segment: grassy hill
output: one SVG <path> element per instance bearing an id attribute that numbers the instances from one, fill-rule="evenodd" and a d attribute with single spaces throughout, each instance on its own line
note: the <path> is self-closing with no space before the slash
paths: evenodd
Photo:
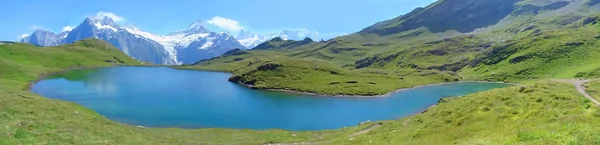
<path id="1" fill-rule="evenodd" d="M 108 66 L 118 64 L 140 64 L 140 62 L 133 59 L 113 47 L 113 46 L 102 41 L 88 39 L 71 44 L 58 47 L 52 47 L 44 48 L 22 43 L 9 43 L 0 45 L 0 69 L 0 79 L 15 81 L 28 81 L 37 79 L 37 75 L 49 72 L 53 72 L 62 71 L 66 68 L 77 68 L 95 66 Z M 17 86 L 26 86 L 25 84 Z"/>
<path id="2" fill-rule="evenodd" d="M 514 1 L 486 0 L 482 1 L 464 0 L 442 0 L 423 8 L 419 8 L 402 16 L 375 24 L 356 33 L 323 42 L 282 40 L 276 39 L 261 44 L 261 49 L 245 51 L 243 55 L 228 55 L 200 62 L 190 68 L 232 72 L 244 82 L 259 82 L 254 88 L 265 89 L 285 89 L 326 94 L 369 95 L 381 94 L 397 89 L 428 83 L 468 80 L 479 80 L 517 82 L 530 79 L 557 78 L 595 77 L 600 69 L 600 62 L 594 56 L 599 53 L 597 41 L 600 33 L 600 27 L 593 1 L 586 0 L 566 1 L 550 1 L 540 0 Z M 337 88 L 326 84 L 354 80 L 365 76 L 392 78 L 376 82 L 378 86 L 371 88 L 367 85 L 352 87 L 344 86 Z M 310 67 L 304 67 L 306 60 L 316 60 L 321 68 L 335 68 L 340 74 L 317 71 Z M 261 69 L 256 65 L 266 62 L 285 63 L 279 70 Z M 307 75 L 299 79 L 293 72 L 302 72 Z M 298 66 L 294 70 L 284 71 L 294 65 Z M 361 91 L 362 87 L 374 91 Z M 261 60 L 255 64 L 252 60 Z M 323 80 L 318 83 L 312 80 Z"/>
<path id="3" fill-rule="evenodd" d="M 311 58 L 296 58 L 273 54 L 274 55 L 262 55 L 254 56 L 256 52 L 251 52 L 241 55 L 237 55 L 234 57 L 218 58 L 209 62 L 219 64 L 217 65 L 187 67 L 187 69 L 199 69 L 223 71 L 229 71 L 235 74 L 230 77 L 229 81 L 241 83 L 255 89 L 280 89 L 331 95 L 378 95 L 388 93 L 400 88 L 404 88 L 444 81 L 448 82 L 459 79 L 451 73 L 438 71 L 429 71 L 402 76 L 390 75 L 384 72 L 359 72 L 347 70 L 323 60 Z M 224 61 L 223 63 L 215 62 L 217 61 Z M 206 62 L 199 62 L 200 65 Z"/>
<path id="4" fill-rule="evenodd" d="M 397 121 L 388 121 L 383 123 L 388 127 L 379 129 L 359 137 L 343 140 L 338 144 L 600 144 L 600 138 L 597 134 L 600 128 L 595 122 L 600 122 L 600 109 L 576 91 L 573 85 L 548 81 L 527 82 L 522 90 L 520 86 L 502 89 L 498 89 L 457 98 L 445 99 L 435 107 L 423 113 Z"/>

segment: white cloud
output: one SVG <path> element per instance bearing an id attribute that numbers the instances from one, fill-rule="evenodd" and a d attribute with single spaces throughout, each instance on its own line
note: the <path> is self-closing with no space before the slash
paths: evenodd
<path id="1" fill-rule="evenodd" d="M 244 28 L 239 24 L 239 22 L 234 20 L 221 17 L 217 16 L 216 16 L 211 19 L 207 21 L 208 23 L 219 27 L 225 29 L 229 31 L 231 31 L 235 32 L 240 30 Z"/>
<path id="2" fill-rule="evenodd" d="M 22 34 L 18 36 L 17 39 L 20 40 L 24 38 L 29 36 L 29 34 Z"/>
<path id="3" fill-rule="evenodd" d="M 125 18 L 117 15 L 111 12 L 107 12 L 101 11 L 97 13 L 95 17 L 98 18 L 103 19 L 101 18 L 107 17 L 111 18 L 113 21 L 118 22 L 124 22 L 125 20 Z"/>
<path id="4" fill-rule="evenodd" d="M 64 27 L 63 27 L 61 32 L 71 31 L 71 30 L 75 28 L 72 26 L 66 26 Z"/>

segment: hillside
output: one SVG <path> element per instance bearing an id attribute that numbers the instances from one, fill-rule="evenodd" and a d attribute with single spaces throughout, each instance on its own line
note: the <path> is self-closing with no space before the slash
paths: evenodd
<path id="1" fill-rule="evenodd" d="M 386 127 L 350 140 L 339 140 L 340 144 L 468 144 L 600 144 L 600 139 L 597 135 L 599 127 L 594 122 L 600 121 L 600 109 L 576 91 L 574 87 L 570 84 L 545 81 L 537 81 L 524 84 L 523 88 L 517 87 L 498 89 L 457 98 L 444 99 L 436 106 L 421 114 L 395 121 L 385 121 Z"/>
<path id="2" fill-rule="evenodd" d="M 83 68 L 93 66 L 107 66 L 119 64 L 134 64 L 139 66 L 140 62 L 133 59 L 106 42 L 93 39 L 85 39 L 85 40 L 74 42 L 76 43 L 54 47 L 38 47 L 30 44 L 18 43 L 11 43 L 0 45 L 1 50 L 0 51 L 0 65 L 0 79 L 15 81 L 28 81 L 37 79 L 37 75 L 49 72 L 54 72 L 61 71 L 67 68 Z M 26 86 L 26 84 L 16 85 L 19 86 Z"/>
<path id="3" fill-rule="evenodd" d="M 442 81 L 448 82 L 458 80 L 452 73 L 436 71 L 428 71 L 409 75 L 404 77 L 377 73 L 364 73 L 347 70 L 325 61 L 312 58 L 295 58 L 283 56 L 275 54 L 268 56 L 254 56 L 257 52 L 251 52 L 238 55 L 231 55 L 236 58 L 223 58 L 212 60 L 211 63 L 218 63 L 218 66 L 212 65 L 209 67 L 187 67 L 187 69 L 192 69 L 223 70 L 234 72 L 234 75 L 230 77 L 229 81 L 242 83 L 254 89 L 280 89 L 314 93 L 318 94 L 341 95 L 379 95 L 394 91 L 398 88 L 405 88 L 420 85 L 429 84 Z M 227 61 L 222 63 L 214 62 L 215 61 Z M 206 62 L 198 62 L 199 66 Z M 235 68 L 243 68 L 238 70 Z"/>
<path id="4" fill-rule="evenodd" d="M 594 55 L 599 52 L 596 41 L 600 32 L 594 1 L 582 0 L 569 1 L 557 0 L 550 1 L 540 0 L 516 1 L 487 0 L 483 1 L 461 0 L 442 0 L 423 8 L 418 8 L 407 14 L 375 24 L 351 35 L 336 38 L 323 42 L 286 41 L 275 39 L 261 44 L 260 50 L 250 50 L 246 52 L 253 55 L 223 56 L 196 64 L 195 69 L 207 69 L 232 72 L 253 67 L 229 64 L 238 60 L 268 58 L 291 58 L 296 60 L 307 59 L 315 59 L 328 62 L 328 64 L 350 72 L 365 75 L 376 74 L 405 79 L 403 81 L 420 80 L 415 74 L 431 73 L 442 74 L 451 74 L 452 77 L 431 78 L 427 83 L 460 80 L 480 80 L 518 82 L 526 79 L 551 78 L 593 77 L 600 68 Z M 408 85 L 398 85 L 390 88 L 398 89 Z M 297 90 L 308 90 L 292 87 L 286 89 Z M 397 78 L 394 83 L 405 83 Z M 334 78 L 336 74 L 321 74 L 329 76 Z M 285 75 L 272 73 L 269 75 L 279 75 L 285 77 Z M 310 84 L 316 88 L 323 87 Z"/>

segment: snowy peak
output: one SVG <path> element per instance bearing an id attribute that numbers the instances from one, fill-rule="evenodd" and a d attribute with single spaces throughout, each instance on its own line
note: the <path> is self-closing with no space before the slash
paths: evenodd
<path id="1" fill-rule="evenodd" d="M 208 33 L 212 32 L 210 31 L 204 27 L 203 23 L 201 20 L 197 20 L 189 24 L 187 29 L 180 31 L 174 32 L 167 35 L 176 35 L 183 34 L 187 35 L 198 34 Z"/>
<path id="2" fill-rule="evenodd" d="M 283 30 L 280 34 L 279 32 L 278 37 L 281 37 L 286 40 L 301 40 L 308 37 L 314 39 L 319 39 L 320 37 L 318 32 L 311 31 L 306 29 L 296 29 L 294 30 Z"/>
<path id="3" fill-rule="evenodd" d="M 303 40 L 306 38 L 310 38 L 314 40 L 316 40 L 320 39 L 320 36 L 318 32 L 311 31 L 307 29 L 292 29 L 290 30 L 282 30 L 281 32 L 268 34 L 266 35 L 262 35 L 249 32 L 245 30 L 240 31 L 240 32 L 237 38 L 241 44 L 250 49 L 257 46 L 262 43 L 278 37 L 283 40 Z"/>
<path id="4" fill-rule="evenodd" d="M 106 25 L 115 27 L 119 27 L 118 26 L 110 17 L 104 17 L 103 19 L 99 20 L 99 23 L 102 25 Z"/>
<path id="5" fill-rule="evenodd" d="M 235 38 L 240 39 L 246 39 L 251 38 L 258 37 L 258 34 L 249 32 L 246 30 L 242 29 L 242 31 L 241 29 L 237 37 Z"/>
<path id="6" fill-rule="evenodd" d="M 193 29 L 195 30 L 200 29 L 204 29 L 203 23 L 202 20 L 199 19 L 195 21 L 190 24 L 189 25 L 187 29 Z"/>
<path id="7" fill-rule="evenodd" d="M 84 20 L 84 23 L 91 24 L 97 25 L 96 24 L 100 25 L 104 25 L 114 27 L 119 27 L 119 25 L 118 24 L 114 22 L 114 20 L 109 17 L 102 17 L 104 18 L 96 17 L 89 17 Z"/>
<path id="8" fill-rule="evenodd" d="M 110 30 L 115 32 L 119 30 L 117 29 L 120 29 L 119 25 L 114 22 L 111 18 L 107 17 L 102 18 L 94 17 L 89 17 L 85 19 L 83 23 L 78 26 L 79 27 L 83 26 L 81 25 L 85 25 L 101 30 Z"/>

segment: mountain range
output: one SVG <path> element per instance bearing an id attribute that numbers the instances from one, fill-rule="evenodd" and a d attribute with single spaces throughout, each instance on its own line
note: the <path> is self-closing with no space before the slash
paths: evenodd
<path id="1" fill-rule="evenodd" d="M 120 26 L 108 17 L 88 17 L 80 24 L 72 30 L 61 32 L 57 34 L 46 30 L 36 30 L 30 35 L 21 39 L 20 42 L 24 42 L 41 46 L 53 46 L 72 43 L 78 40 L 89 38 L 95 38 L 104 40 L 115 46 L 128 55 L 138 60 L 151 63 L 173 65 L 194 63 L 200 60 L 213 58 L 233 49 L 250 49 L 264 42 L 277 37 L 293 40 L 301 40 L 307 37 L 315 39 L 319 39 L 319 34 L 305 29 L 291 30 L 284 30 L 279 33 L 274 33 L 263 35 L 242 30 L 237 38 L 226 32 L 213 32 L 204 27 L 203 22 L 200 20 L 193 22 L 185 29 L 164 35 L 160 35 L 145 31 L 135 26 Z"/>
<path id="2" fill-rule="evenodd" d="M 306 29 L 296 29 L 294 30 L 282 30 L 284 31 L 278 33 L 260 34 L 249 32 L 245 30 L 241 30 L 237 37 L 236 37 L 242 45 L 246 46 L 248 48 L 253 48 L 267 41 L 278 37 L 283 39 L 284 40 L 302 40 L 308 37 L 314 40 L 324 39 L 328 39 L 327 38 L 321 37 L 319 33 L 318 32 L 314 32 Z"/>

